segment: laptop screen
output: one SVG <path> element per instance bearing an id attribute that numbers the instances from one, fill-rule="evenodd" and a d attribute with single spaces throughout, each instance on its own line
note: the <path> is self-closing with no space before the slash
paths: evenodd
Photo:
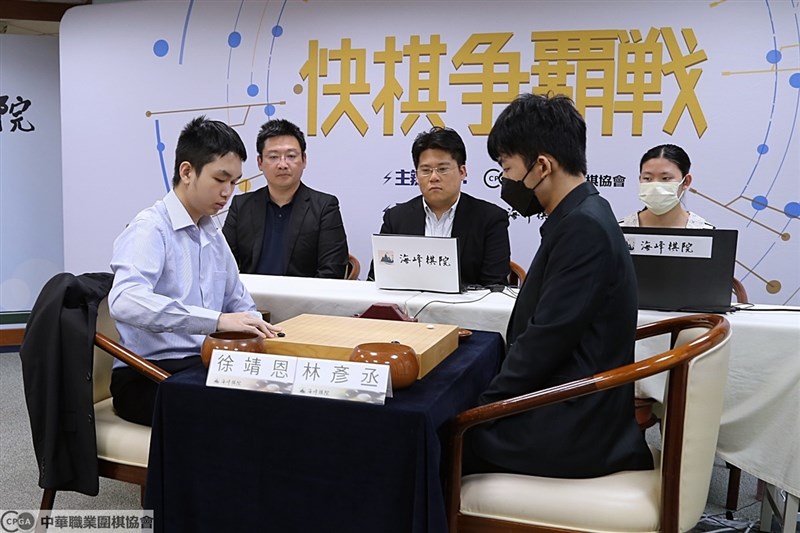
<path id="1" fill-rule="evenodd" d="M 672 311 L 725 313 L 731 310 L 732 287 L 738 234 L 737 230 L 634 227 L 622 227 L 630 251 L 637 277 L 639 297 L 639 308 Z"/>

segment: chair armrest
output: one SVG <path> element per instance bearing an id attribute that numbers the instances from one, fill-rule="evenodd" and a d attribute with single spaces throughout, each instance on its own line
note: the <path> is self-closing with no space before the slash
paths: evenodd
<path id="1" fill-rule="evenodd" d="M 449 519 L 453 524 L 460 496 L 461 468 L 464 432 L 471 427 L 481 423 L 521 413 L 541 407 L 624 385 L 653 375 L 685 366 L 691 359 L 723 341 L 730 329 L 728 322 L 721 315 L 704 314 L 677 317 L 637 327 L 637 340 L 668 333 L 675 339 L 680 330 L 696 327 L 709 327 L 709 332 L 690 342 L 649 358 L 591 376 L 512 398 L 502 400 L 470 409 L 459 414 L 453 421 L 450 428 L 449 452 L 450 466 L 448 498 Z"/>
<path id="2" fill-rule="evenodd" d="M 125 363 L 129 366 L 154 382 L 159 383 L 172 375 L 151 362 L 134 353 L 120 345 L 101 333 L 96 333 L 94 343 L 109 354 Z"/>
<path id="3" fill-rule="evenodd" d="M 459 435 L 471 427 L 477 424 L 513 415 L 570 399 L 617 387 L 659 373 L 678 365 L 682 362 L 680 354 L 659 354 L 648 359 L 604 372 L 591 377 L 576 380 L 516 397 L 498 401 L 467 410 L 458 415 L 453 423 L 453 432 Z"/>
<path id="4" fill-rule="evenodd" d="M 688 355 L 697 353 L 714 345 L 721 341 L 729 330 L 729 325 L 723 328 L 716 328 L 713 335 L 704 336 L 686 344 L 649 358 L 591 376 L 512 398 L 498 401 L 468 410 L 458 415 L 453 424 L 453 430 L 458 433 L 463 433 L 468 428 L 480 423 L 509 416 L 537 408 L 600 391 L 618 387 L 671 369 L 685 362 Z M 679 317 L 639 326 L 636 335 L 637 340 L 668 333 L 676 335 L 676 330 L 697 327 L 706 327 L 713 328 L 720 325 L 724 320 L 720 315 L 704 314 Z"/>

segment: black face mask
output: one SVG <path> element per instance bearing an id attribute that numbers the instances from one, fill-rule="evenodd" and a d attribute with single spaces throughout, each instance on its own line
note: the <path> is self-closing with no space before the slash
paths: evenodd
<path id="1" fill-rule="evenodd" d="M 544 178 L 532 189 L 525 186 L 522 180 L 517 181 L 502 177 L 501 180 L 501 198 L 522 216 L 527 217 L 533 216 L 543 212 L 544 208 L 535 195 L 535 190 Z"/>

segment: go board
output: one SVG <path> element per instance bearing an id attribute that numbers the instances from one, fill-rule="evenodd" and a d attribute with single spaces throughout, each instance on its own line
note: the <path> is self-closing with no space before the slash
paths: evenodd
<path id="1" fill-rule="evenodd" d="M 420 365 L 418 379 L 422 377 L 454 351 L 458 346 L 458 326 L 387 320 L 307 314 L 303 314 L 277 324 L 282 327 L 285 336 L 265 339 L 265 347 L 269 353 L 310 357 L 325 359 L 348 360 L 355 346 L 368 342 L 390 342 L 395 341 L 413 348 L 417 355 Z"/>

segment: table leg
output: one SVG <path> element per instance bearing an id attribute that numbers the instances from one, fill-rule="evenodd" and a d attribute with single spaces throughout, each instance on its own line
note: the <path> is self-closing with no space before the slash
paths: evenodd
<path id="1" fill-rule="evenodd" d="M 800 497 L 787 493 L 787 499 L 785 508 L 783 528 L 783 533 L 794 533 L 797 527 L 798 511 L 800 508 Z"/>
<path id="2" fill-rule="evenodd" d="M 765 490 L 761 508 L 760 529 L 761 532 L 770 532 L 773 514 L 777 514 L 782 524 L 781 533 L 794 533 L 797 529 L 797 525 L 798 511 L 800 507 L 800 498 L 787 492 L 785 493 L 786 499 L 781 512 L 780 505 L 782 498 L 779 489 L 773 485 L 767 483 Z"/>

